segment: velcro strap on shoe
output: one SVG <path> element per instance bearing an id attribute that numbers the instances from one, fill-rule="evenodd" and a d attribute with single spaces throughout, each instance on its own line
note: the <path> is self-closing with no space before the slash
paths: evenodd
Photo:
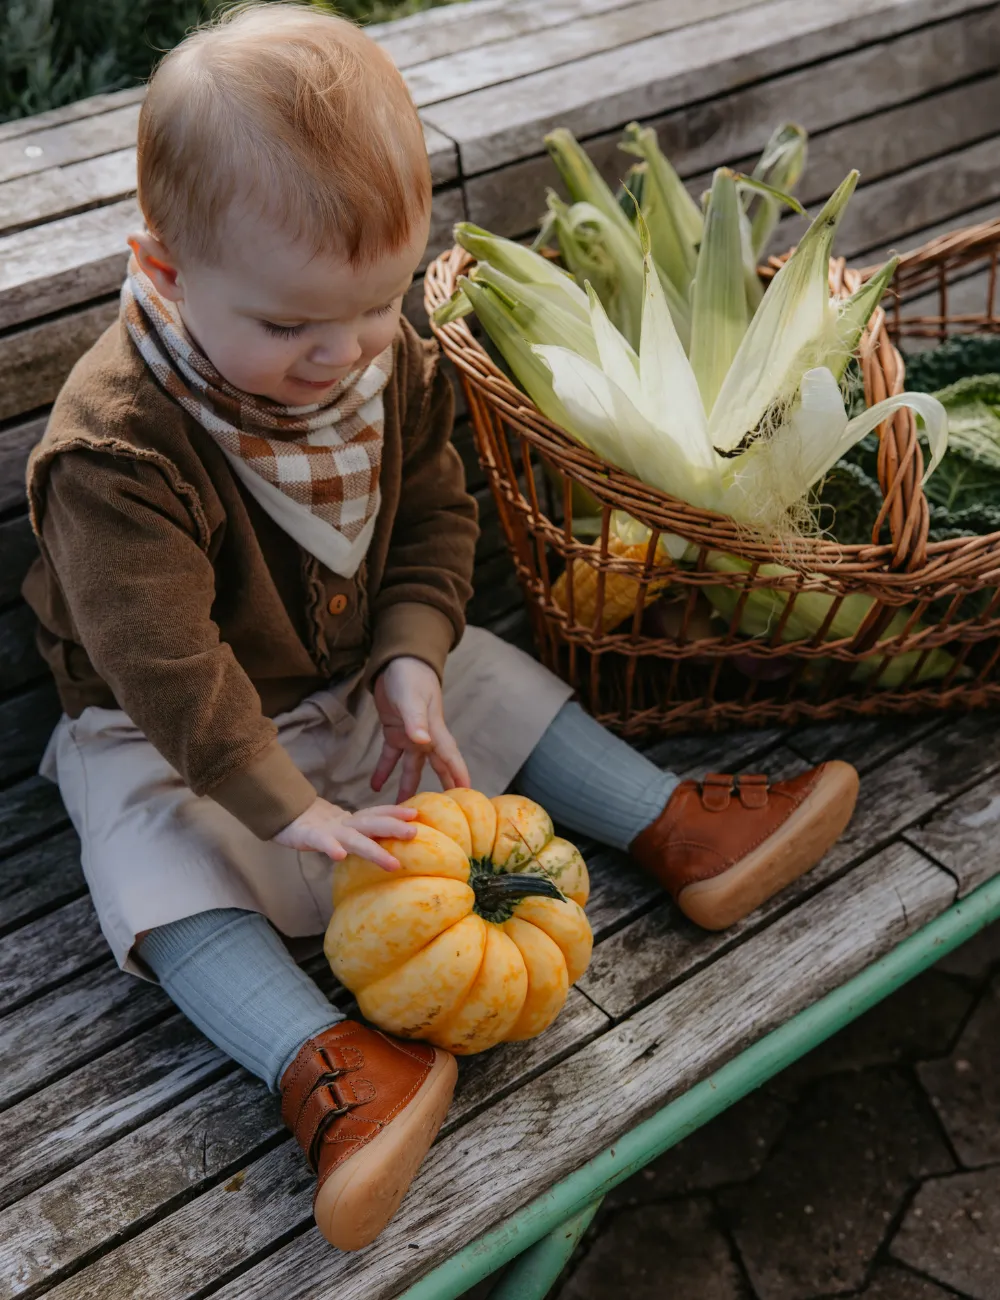
<path id="1" fill-rule="evenodd" d="M 282 1080 L 282 1101 L 281 1112 L 283 1121 L 293 1132 L 297 1132 L 301 1114 L 316 1087 L 364 1067 L 364 1053 L 354 1045 L 326 1044 L 313 1040 L 303 1046 L 288 1076 Z"/>
<path id="2" fill-rule="evenodd" d="M 745 808 L 753 810 L 765 809 L 768 804 L 768 777 L 763 774 L 746 774 L 738 777 L 738 787 L 740 800 Z"/>
<path id="3" fill-rule="evenodd" d="M 714 812 L 720 812 L 725 810 L 729 807 L 731 794 L 733 787 L 733 776 L 729 774 L 708 773 L 702 780 L 702 803 L 706 810 Z"/>
<path id="4" fill-rule="evenodd" d="M 371 1081 L 364 1079 L 347 1080 L 329 1075 L 317 1083 L 301 1111 L 294 1131 L 296 1139 L 306 1153 L 310 1164 L 315 1171 L 318 1167 L 318 1153 L 324 1134 L 332 1123 L 360 1105 L 373 1100 L 376 1095 L 376 1088 Z"/>

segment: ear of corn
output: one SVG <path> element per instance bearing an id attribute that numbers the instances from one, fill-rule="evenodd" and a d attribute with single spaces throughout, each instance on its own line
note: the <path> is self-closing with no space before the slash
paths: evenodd
<path id="1" fill-rule="evenodd" d="M 634 614 L 640 590 L 639 581 L 624 574 L 605 572 L 600 628 L 601 632 L 608 632 Z M 589 628 L 593 627 L 597 612 L 599 569 L 584 559 L 577 559 L 572 566 L 573 615 L 576 622 Z M 648 543 L 629 545 L 612 533 L 608 537 L 608 552 L 611 557 L 645 563 L 648 551 Z M 569 583 L 568 570 L 559 576 L 552 589 L 553 599 L 558 608 L 569 613 Z M 668 579 L 657 579 L 646 586 L 644 606 L 651 604 L 669 584 Z M 595 561 L 601 552 L 594 546 Z"/>

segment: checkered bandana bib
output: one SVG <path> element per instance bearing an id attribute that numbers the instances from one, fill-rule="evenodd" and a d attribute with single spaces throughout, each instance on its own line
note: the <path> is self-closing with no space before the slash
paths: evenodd
<path id="1" fill-rule="evenodd" d="M 352 578 L 368 546 L 380 503 L 379 480 L 383 441 L 383 394 L 391 374 L 393 357 L 391 346 L 366 367 L 343 378 L 323 404 L 291 408 L 243 392 L 230 385 L 191 340 L 174 305 L 163 299 L 132 257 L 122 291 L 121 316 L 128 333 L 161 387 L 217 441 L 241 481 L 273 518 L 301 544 L 335 572 Z"/>

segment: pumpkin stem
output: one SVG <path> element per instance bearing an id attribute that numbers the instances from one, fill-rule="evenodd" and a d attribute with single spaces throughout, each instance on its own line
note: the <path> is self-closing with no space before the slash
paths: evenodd
<path id="1" fill-rule="evenodd" d="M 514 904 L 526 896 L 540 896 L 561 900 L 563 895 L 554 882 L 545 877 L 524 874 L 484 872 L 475 872 L 469 882 L 476 896 L 475 910 L 486 920 L 506 920 L 512 913 Z"/>

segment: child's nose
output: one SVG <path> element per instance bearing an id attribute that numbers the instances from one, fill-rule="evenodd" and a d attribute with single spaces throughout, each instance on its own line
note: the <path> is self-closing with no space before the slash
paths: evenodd
<path id="1" fill-rule="evenodd" d="M 309 354 L 309 361 L 315 365 L 336 368 L 350 367 L 362 356 L 362 349 L 357 335 L 352 332 L 342 331 L 335 335 L 318 341 Z"/>

